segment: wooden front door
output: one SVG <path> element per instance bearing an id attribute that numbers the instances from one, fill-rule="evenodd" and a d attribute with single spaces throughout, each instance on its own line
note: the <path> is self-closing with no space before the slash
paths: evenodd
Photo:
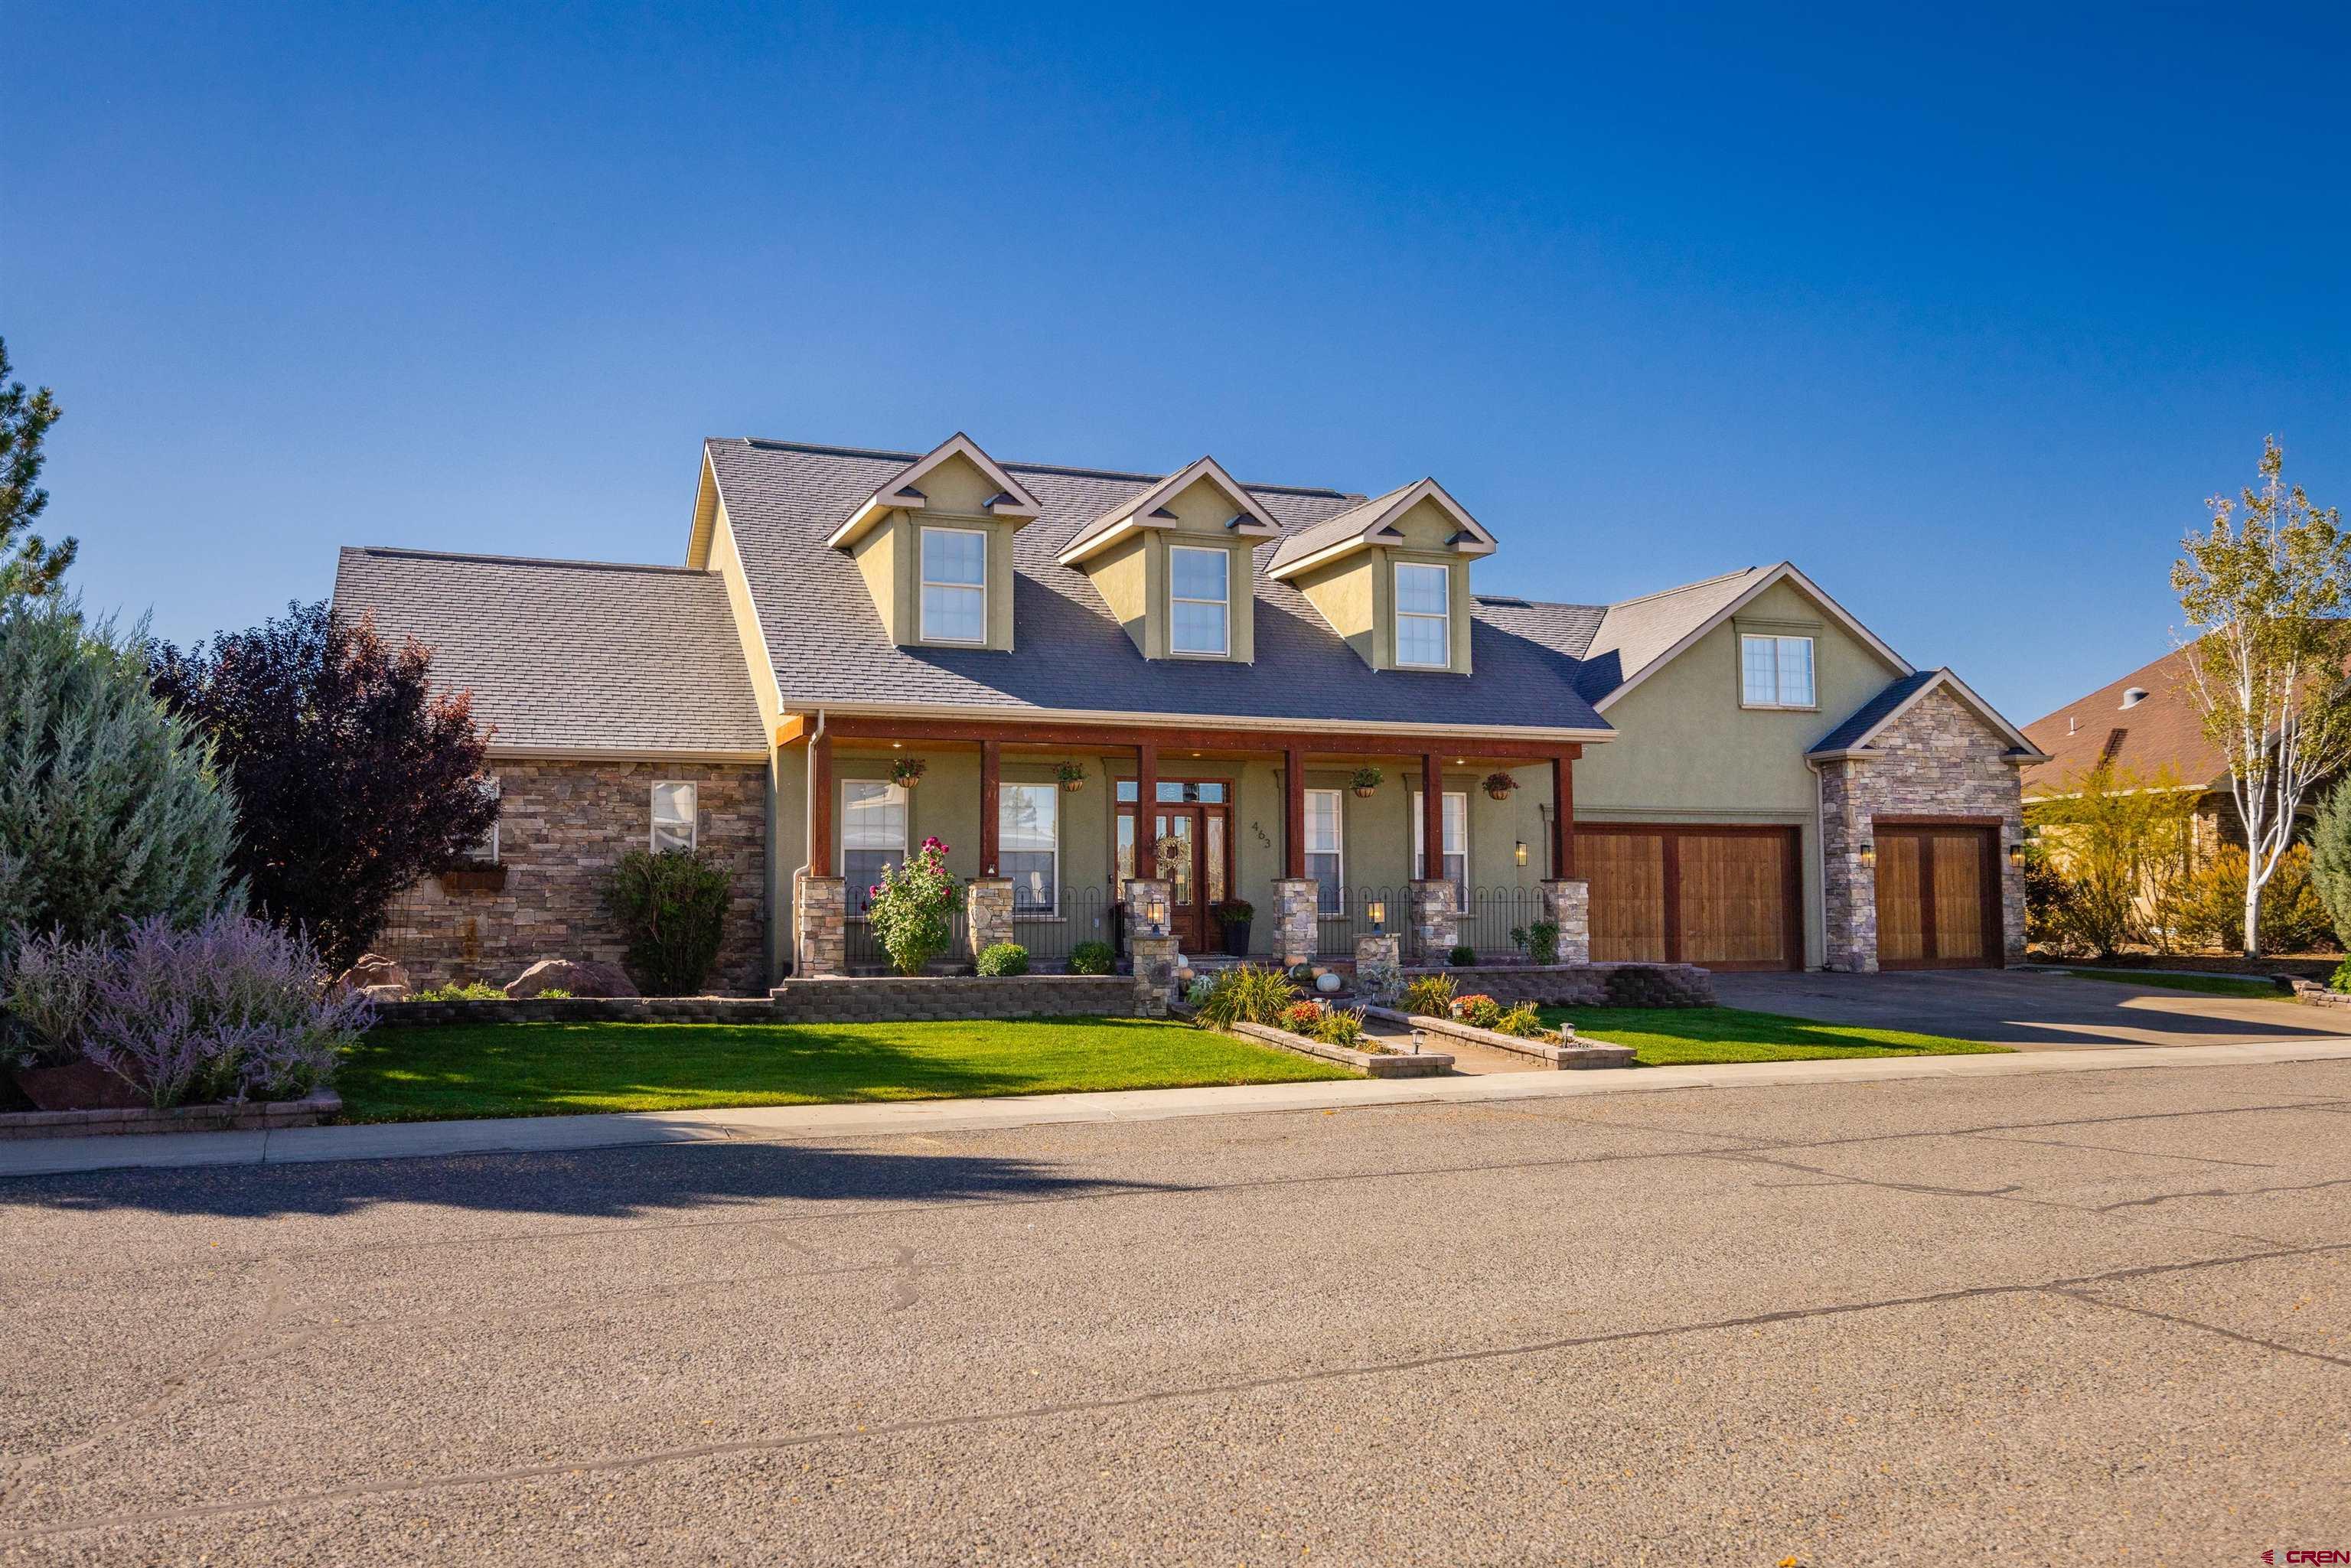
<path id="1" fill-rule="evenodd" d="M 1801 969 L 1803 951 L 1798 830 L 1774 827 L 1578 827 L 1576 835 L 1578 868 L 1588 881 L 1592 957 L 1604 962 L 1687 962 L 1719 969 Z"/>
<path id="2" fill-rule="evenodd" d="M 1995 828 L 1967 825 L 1878 825 L 1875 830 L 1878 963 L 1882 970 L 1992 967 L 2001 961 L 2000 883 Z"/>
<path id="3" fill-rule="evenodd" d="M 1229 832 L 1230 783 L 1224 780 L 1163 780 L 1159 786 L 1164 796 L 1185 796 L 1182 801 L 1164 798 L 1152 808 L 1152 831 L 1136 843 L 1134 806 L 1123 800 L 1119 808 L 1116 851 L 1120 898 L 1124 899 L 1123 882 L 1130 875 L 1154 875 L 1170 883 L 1169 926 L 1186 955 L 1195 955 L 1221 949 L 1222 933 L 1210 912 L 1229 895 L 1232 848 Z"/>

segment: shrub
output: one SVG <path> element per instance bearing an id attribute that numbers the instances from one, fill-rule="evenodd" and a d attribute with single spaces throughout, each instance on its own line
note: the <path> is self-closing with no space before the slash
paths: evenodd
<path id="1" fill-rule="evenodd" d="M 1279 1026 L 1292 1032 L 1314 1038 L 1327 1011 L 1322 1002 L 1306 999 L 1293 1002 L 1282 1009 Z"/>
<path id="2" fill-rule="evenodd" d="M 1503 1009 L 1489 1027 L 1499 1033 L 1531 1040 L 1544 1038 L 1551 1032 L 1540 1018 L 1536 1006 L 1531 1002 L 1520 1002 L 1507 1009 Z"/>
<path id="3" fill-rule="evenodd" d="M 1526 929 L 1526 950 L 1531 962 L 1539 965 L 1557 964 L 1561 928 L 1557 922 L 1544 920 L 1531 924 Z"/>
<path id="4" fill-rule="evenodd" d="M 606 901 L 626 942 L 622 964 L 642 991 L 653 996 L 695 995 L 701 993 L 722 943 L 727 908 L 732 897 L 731 879 L 724 869 L 693 851 L 636 849 L 622 854 L 607 883 Z"/>
<path id="5" fill-rule="evenodd" d="M 2316 894 L 2325 907 L 2339 944 L 2351 949 L 2351 779 L 2337 784 L 2320 800 L 2312 833 L 2310 875 Z"/>
<path id="6" fill-rule="evenodd" d="M 916 852 L 901 864 L 883 868 L 883 881 L 869 889 L 868 922 L 900 975 L 919 975 L 932 959 L 947 950 L 952 937 L 951 917 L 958 885 L 946 869 L 945 857 L 948 847 L 935 837 L 926 837 Z"/>
<path id="7" fill-rule="evenodd" d="M 499 807 L 485 776 L 487 737 L 473 722 L 468 696 L 434 676 L 431 652 L 412 639 L 389 645 L 365 619 L 351 621 L 319 602 L 289 606 L 287 616 L 183 652 L 167 643 L 155 645 L 149 663 L 152 694 L 209 739 L 236 801 L 239 826 L 231 868 L 247 882 L 256 909 L 286 929 L 306 931 L 337 971 L 350 966 L 380 932 L 392 900 L 423 875 L 453 865 L 496 825 Z"/>
<path id="8" fill-rule="evenodd" d="M 1472 946 L 1466 944 L 1455 946 L 1449 952 L 1447 961 L 1450 966 L 1458 967 L 1474 966 L 1478 961 L 1477 953 Z"/>
<path id="9" fill-rule="evenodd" d="M 2167 768 L 2146 774 L 2108 763 L 2068 777 L 2064 796 L 2034 802 L 2029 813 L 2046 864 L 2062 884 L 2062 890 L 2044 885 L 2040 898 L 2043 936 L 2063 948 L 2111 956 L 2131 942 L 2144 940 L 2167 952 L 2179 938 L 2182 895 L 2191 872 L 2195 791 L 2181 789 L 2177 774 Z M 2027 851 L 2028 940 L 2033 893 L 2032 852 Z"/>
<path id="10" fill-rule="evenodd" d="M 81 1053 L 136 1088 L 158 1109 L 196 1100 L 286 1099 L 306 1094 L 330 1075 L 339 1057 L 373 1020 L 373 1008 L 356 993 L 328 990 L 318 954 L 307 941 L 243 915 L 223 914 L 180 932 L 158 915 L 132 924 L 120 945 L 106 950 L 92 1004 L 78 1028 Z"/>
<path id="11" fill-rule="evenodd" d="M 412 992 L 410 1000 L 434 1002 L 507 999 L 501 989 L 483 982 L 468 981 L 465 982 L 448 982 L 440 986 Z M 543 997 L 554 993 L 550 991 L 539 993 Z"/>
<path id="12" fill-rule="evenodd" d="M 2346 957 L 2342 963 L 2338 964 L 2328 983 L 2329 988 L 2339 993 L 2351 991 L 2351 957 Z"/>
<path id="13" fill-rule="evenodd" d="M 2308 845 L 2295 844 L 2285 852 L 2263 889 L 2258 921 L 2259 942 L 2264 952 L 2283 953 L 2325 949 L 2335 946 L 2332 923 L 2311 878 L 2312 852 Z M 2241 948 L 2247 856 L 2241 847 L 2224 845 L 2189 879 L 2179 923 L 2182 934 L 2196 946 L 2235 951 Z"/>
<path id="14" fill-rule="evenodd" d="M 1451 1016 L 1456 1019 L 1479 1028 L 1492 1029 L 1502 1014 L 1500 1006 L 1494 997 L 1482 993 L 1471 993 L 1456 998 L 1451 1005 Z"/>
<path id="15" fill-rule="evenodd" d="M 1200 975 L 1194 978 L 1186 990 L 1185 998 L 1186 1005 L 1196 1010 L 1203 1005 L 1215 991 L 1217 981 L 1213 976 Z"/>
<path id="16" fill-rule="evenodd" d="M 1450 1017 L 1455 996 L 1455 984 L 1450 977 L 1439 974 L 1416 977 L 1405 988 L 1403 1010 L 1411 1015 L 1443 1018 Z"/>
<path id="17" fill-rule="evenodd" d="M 1285 1009 L 1296 999 L 1294 989 L 1283 973 L 1244 963 L 1227 969 L 1215 977 L 1205 998 L 1196 1003 L 1196 1021 L 1204 1027 L 1224 1028 L 1240 1020 L 1277 1026 Z"/>
<path id="18" fill-rule="evenodd" d="M 78 1058 L 84 1023 L 97 1001 L 99 983 L 105 971 L 108 950 L 101 941 L 75 942 L 55 930 L 42 936 L 18 936 L 14 959 L 0 970 L 0 1006 L 24 1034 L 17 1048 L 37 1063 L 57 1066 Z"/>
<path id="19" fill-rule="evenodd" d="M 1364 1039 L 1363 1012 L 1359 1009 L 1324 1009 L 1310 1032 L 1312 1038 L 1322 1043 L 1347 1048 L 1359 1048 Z"/>
<path id="20" fill-rule="evenodd" d="M 1029 967 L 1029 953 L 1024 946 L 1009 942 L 999 942 L 989 946 L 982 951 L 977 961 L 977 972 L 983 977 L 1010 977 L 1028 974 Z"/>
<path id="21" fill-rule="evenodd" d="M 573 994 L 569 989 L 556 987 L 549 987 L 538 991 L 533 999 L 542 1000 L 552 999 L 572 999 Z"/>
<path id="22" fill-rule="evenodd" d="M 167 714 L 148 692 L 144 660 L 135 642 L 117 641 L 110 627 L 87 625 L 71 601 L 0 596 L 0 949 L 13 942 L 12 933 L 60 931 L 68 941 L 114 940 L 125 921 L 158 916 L 181 928 L 240 902 L 228 865 L 235 837 L 235 805 L 214 774 L 201 736 Z"/>
<path id="23" fill-rule="evenodd" d="M 1220 927 L 1248 923 L 1254 919 L 1254 906 L 1246 900 L 1228 899 L 1211 905 L 1211 914 Z"/>
<path id="24" fill-rule="evenodd" d="M 1086 941 L 1072 947 L 1069 961 L 1069 972 L 1074 975 L 1110 975 L 1115 971 L 1115 955 L 1111 944 L 1101 941 Z"/>

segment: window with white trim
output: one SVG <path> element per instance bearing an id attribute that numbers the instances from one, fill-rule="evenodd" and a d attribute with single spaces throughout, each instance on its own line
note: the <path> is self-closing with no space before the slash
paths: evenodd
<path id="1" fill-rule="evenodd" d="M 1170 651 L 1180 655 L 1224 657 L 1229 653 L 1229 599 L 1230 553 L 1224 549 L 1176 546 L 1169 549 L 1171 602 Z"/>
<path id="2" fill-rule="evenodd" d="M 688 782 L 656 782 L 652 786 L 650 844 L 653 852 L 695 850 L 697 841 L 698 786 Z"/>
<path id="3" fill-rule="evenodd" d="M 1742 706 L 1810 708 L 1815 707 L 1813 643 L 1812 637 L 1761 634 L 1740 635 Z"/>
<path id="4" fill-rule="evenodd" d="M 908 792 L 902 787 L 886 781 L 848 779 L 841 783 L 841 870 L 847 891 L 848 913 L 862 915 L 871 904 L 872 890 L 881 882 L 884 870 L 903 863 L 906 854 Z"/>
<path id="5" fill-rule="evenodd" d="M 1453 883 L 1457 891 L 1457 910 L 1467 909 L 1467 822 L 1468 796 L 1462 792 L 1445 791 L 1441 799 L 1443 845 L 1443 872 L 1445 879 Z M 1424 876 L 1426 835 L 1425 794 L 1416 789 L 1410 796 L 1413 828 L 1413 860 L 1411 874 L 1416 880 Z"/>
<path id="6" fill-rule="evenodd" d="M 1058 808 L 1061 792 L 1056 784 L 1000 784 L 998 793 L 998 873 L 1012 882 L 1015 914 L 1051 915 L 1058 910 Z"/>
<path id="7" fill-rule="evenodd" d="M 1304 789 L 1305 831 L 1305 873 L 1318 881 L 1318 913 L 1323 915 L 1343 914 L 1343 792 L 1337 789 Z"/>
<path id="8" fill-rule="evenodd" d="M 499 822 L 495 817 L 486 832 L 464 853 L 463 860 L 467 864 L 487 866 L 499 864 L 500 849 Z M 475 786 L 495 807 L 500 799 L 500 780 L 494 775 L 486 775 L 475 780 Z"/>
<path id="9" fill-rule="evenodd" d="M 983 530 L 924 526 L 920 530 L 920 596 L 921 634 L 924 641 L 982 643 L 987 640 L 986 578 L 987 534 Z"/>
<path id="10" fill-rule="evenodd" d="M 1449 668 L 1451 661 L 1449 625 L 1449 568 L 1443 565 L 1397 563 L 1395 569 L 1395 663 L 1402 668 Z"/>

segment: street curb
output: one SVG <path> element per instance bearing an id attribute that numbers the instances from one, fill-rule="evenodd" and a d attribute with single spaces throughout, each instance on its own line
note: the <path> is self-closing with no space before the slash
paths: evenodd
<path id="1" fill-rule="evenodd" d="M 1005 1129 L 1043 1124 L 1119 1123 L 1268 1112 L 1362 1109 L 1423 1103 L 1469 1103 L 1669 1092 L 1692 1088 L 1751 1089 L 1940 1078 L 1986 1078 L 2150 1069 L 2209 1069 L 2351 1060 L 2351 1038 L 2323 1041 L 2181 1047 L 2126 1047 L 2061 1051 L 1651 1068 L 1613 1072 L 1523 1072 L 1454 1078 L 1355 1080 L 1197 1089 L 1126 1091 L 1059 1095 L 308 1127 L 284 1130 L 34 1140 L 0 1144 L 0 1179 L 136 1168 L 181 1168 L 540 1153 L 724 1142 L 788 1142 Z"/>

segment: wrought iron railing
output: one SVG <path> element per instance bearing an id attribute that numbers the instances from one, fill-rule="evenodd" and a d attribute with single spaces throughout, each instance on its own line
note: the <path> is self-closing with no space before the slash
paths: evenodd
<path id="1" fill-rule="evenodd" d="M 1419 956 L 1412 928 L 1409 886 L 1342 886 L 1334 897 L 1325 894 L 1322 905 L 1327 912 L 1318 918 L 1316 956 L 1324 958 L 1353 958 L 1357 937 L 1379 932 L 1395 934 L 1399 937 L 1400 954 L 1405 963 L 1418 962 Z"/>
<path id="2" fill-rule="evenodd" d="M 1541 888 L 1514 885 L 1471 889 L 1459 918 L 1458 942 L 1474 949 L 1481 962 L 1510 961 L 1527 957 L 1527 950 L 1512 936 L 1549 918 Z"/>
<path id="3" fill-rule="evenodd" d="M 1089 941 L 1117 942 L 1117 902 L 1106 887 L 1061 887 L 1057 904 L 1050 910 L 1015 907 L 1012 923 L 1012 940 L 1029 950 L 1032 968 L 1052 972 L 1065 968 L 1075 946 Z M 851 973 L 887 973 L 892 968 L 890 958 L 869 923 L 861 915 L 847 923 L 845 962 Z M 959 906 L 951 913 L 950 947 L 931 966 L 937 973 L 967 970 L 972 963 L 967 911 Z"/>

